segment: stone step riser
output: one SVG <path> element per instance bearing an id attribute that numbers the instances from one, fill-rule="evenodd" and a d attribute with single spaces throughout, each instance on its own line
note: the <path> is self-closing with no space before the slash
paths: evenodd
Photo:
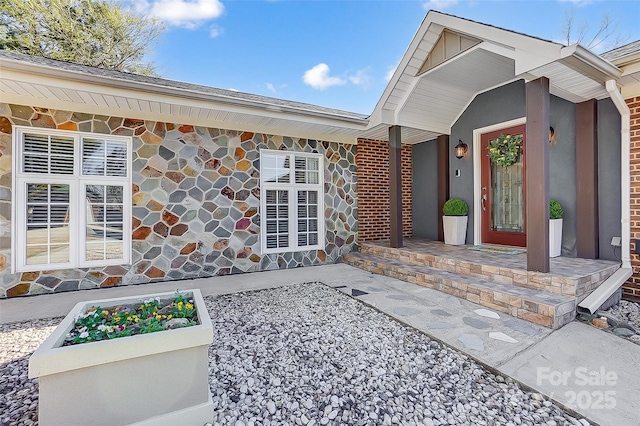
<path id="1" fill-rule="evenodd" d="M 437 290 L 524 320 L 555 329 L 559 328 L 571 321 L 575 318 L 575 298 L 558 306 L 538 302 L 498 291 L 492 291 L 469 284 L 450 279 L 414 271 L 393 265 L 362 259 L 352 255 L 346 255 L 344 259 L 347 264 L 370 272 L 388 276 L 397 279 Z"/>
<path id="2" fill-rule="evenodd" d="M 419 266 L 427 266 L 462 275 L 491 280 L 504 284 L 513 285 L 554 294 L 575 297 L 580 301 L 614 272 L 614 270 L 605 270 L 598 273 L 576 279 L 572 278 L 505 267 L 499 267 L 432 255 L 413 252 L 406 250 L 363 243 L 359 249 L 361 253 L 407 262 Z"/>

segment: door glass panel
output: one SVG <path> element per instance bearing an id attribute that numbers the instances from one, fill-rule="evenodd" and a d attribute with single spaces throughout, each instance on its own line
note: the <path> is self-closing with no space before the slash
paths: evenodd
<path id="1" fill-rule="evenodd" d="M 517 162 L 509 166 L 498 166 L 491 161 L 491 230 L 502 232 L 524 232 L 524 182 L 523 175 L 524 171 L 523 156 L 521 155 Z"/>

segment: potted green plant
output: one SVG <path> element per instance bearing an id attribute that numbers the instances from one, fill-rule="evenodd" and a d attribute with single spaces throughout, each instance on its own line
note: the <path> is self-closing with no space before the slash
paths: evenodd
<path id="1" fill-rule="evenodd" d="M 208 381 L 209 364 L 208 349 L 213 340 L 213 327 L 203 298 L 198 288 L 177 293 L 166 293 L 82 302 L 77 304 L 29 359 L 29 378 L 39 378 L 39 424 L 46 425 L 117 424 L 204 424 L 212 421 L 213 404 Z M 70 401 L 74 401 L 72 409 L 63 409 Z"/>
<path id="2" fill-rule="evenodd" d="M 550 219 L 549 226 L 549 257 L 557 257 L 561 255 L 562 241 L 562 230 L 564 210 L 559 202 L 554 199 L 550 199 L 549 204 L 549 215 Z"/>
<path id="3" fill-rule="evenodd" d="M 457 198 L 447 200 L 443 207 L 443 223 L 445 243 L 452 245 L 465 245 L 466 233 L 468 217 L 468 205 L 464 200 Z"/>

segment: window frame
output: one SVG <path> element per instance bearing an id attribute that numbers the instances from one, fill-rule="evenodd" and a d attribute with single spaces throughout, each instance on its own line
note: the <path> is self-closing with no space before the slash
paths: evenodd
<path id="1" fill-rule="evenodd" d="M 323 154 L 303 152 L 261 149 L 260 154 L 260 230 L 261 254 L 274 254 L 324 249 L 325 245 L 324 202 L 324 158 Z M 288 247 L 267 248 L 266 207 L 266 190 L 288 191 L 288 212 L 289 224 L 288 228 L 289 242 Z M 318 245 L 298 246 L 298 191 L 318 191 L 318 210 L 317 214 L 318 226 Z M 264 164 L 264 155 L 289 156 L 289 170 L 290 178 L 288 183 L 280 182 L 265 182 L 263 170 Z M 318 183 L 312 184 L 304 183 L 295 183 L 295 156 L 318 159 Z"/>
<path id="2" fill-rule="evenodd" d="M 12 165 L 12 184 L 11 269 L 12 273 L 80 268 L 101 267 L 116 265 L 132 264 L 132 234 L 131 230 L 132 218 L 132 156 L 133 142 L 132 137 L 106 134 L 29 127 L 14 125 L 12 135 L 13 160 Z M 27 226 L 26 206 L 27 202 L 27 186 L 31 183 L 54 184 L 69 184 L 69 210 L 68 215 L 69 237 L 69 262 L 28 265 L 26 256 Z M 123 250 L 122 257 L 117 259 L 86 260 L 86 244 L 87 214 L 86 185 L 123 186 L 123 227 L 122 242 Z M 74 167 L 73 174 L 35 173 L 23 172 L 24 148 L 24 134 L 33 134 L 45 136 L 59 136 L 73 139 Z M 127 150 L 125 164 L 126 176 L 99 176 L 82 174 L 82 138 L 89 138 L 125 142 Z"/>

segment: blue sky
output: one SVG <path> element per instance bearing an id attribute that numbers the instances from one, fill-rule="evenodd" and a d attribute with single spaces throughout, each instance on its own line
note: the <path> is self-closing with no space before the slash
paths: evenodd
<path id="1" fill-rule="evenodd" d="M 563 41 L 563 24 L 567 13 L 573 13 L 575 28 L 587 27 L 588 41 L 592 38 L 603 16 L 609 16 L 616 25 L 616 33 L 630 42 L 640 39 L 640 0 L 607 1 L 559 0 L 531 1 L 505 0 L 355 1 L 265 1 L 185 0 L 132 0 L 138 9 L 162 19 L 167 28 L 157 44 L 150 59 L 154 61 L 161 76 L 165 78 L 309 103 L 367 114 L 372 112 L 388 81 L 389 76 L 401 58 L 428 10 L 432 9 L 551 40 Z M 600 52 L 609 49 L 602 44 L 594 50 Z"/>

